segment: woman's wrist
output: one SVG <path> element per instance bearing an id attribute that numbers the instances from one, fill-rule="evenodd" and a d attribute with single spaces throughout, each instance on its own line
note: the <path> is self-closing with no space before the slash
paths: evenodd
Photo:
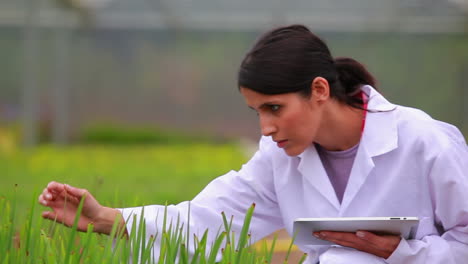
<path id="1" fill-rule="evenodd" d="M 117 234 L 122 233 L 122 234 L 126 234 L 126 228 L 125 221 L 120 211 L 114 208 L 106 207 L 103 206 L 94 224 L 95 224 L 94 231 L 100 233 L 110 235 L 113 227 L 117 220 L 118 229 L 117 230 Z"/>

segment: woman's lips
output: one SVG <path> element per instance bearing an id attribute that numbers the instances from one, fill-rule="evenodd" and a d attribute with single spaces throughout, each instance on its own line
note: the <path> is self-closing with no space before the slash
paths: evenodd
<path id="1" fill-rule="evenodd" d="M 282 140 L 277 142 L 277 146 L 280 148 L 284 148 L 285 147 L 288 140 Z"/>

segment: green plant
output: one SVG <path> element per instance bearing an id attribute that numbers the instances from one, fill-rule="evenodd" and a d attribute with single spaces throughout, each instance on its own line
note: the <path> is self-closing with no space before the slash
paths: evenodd
<path id="1" fill-rule="evenodd" d="M 214 143 L 227 140 L 217 139 L 211 135 L 205 135 L 201 133 L 185 133 L 179 130 L 164 129 L 153 127 L 126 127 L 121 125 L 101 124 L 89 127 L 83 130 L 80 137 L 80 141 L 84 143 L 127 144 L 158 144 L 166 145 L 198 143 Z"/>
<path id="2" fill-rule="evenodd" d="M 0 170 L 1 174 L 0 195 L 6 196 L 11 200 L 13 187 L 17 184 L 18 194 L 16 198 L 19 220 L 23 222 L 28 207 L 31 193 L 43 188 L 51 181 L 62 182 L 88 189 L 101 203 L 114 207 L 129 207 L 138 206 L 143 204 L 164 203 L 174 204 L 191 199 L 210 182 L 213 178 L 223 174 L 232 169 L 238 169 L 247 159 L 235 144 L 190 144 L 188 145 L 78 145 L 62 147 L 44 145 L 31 149 L 19 149 L 7 155 L 0 156 Z"/>
<path id="3" fill-rule="evenodd" d="M 189 229 L 186 234 L 179 218 L 176 223 L 167 223 L 165 211 L 162 232 L 158 235 L 146 239 L 145 219 L 141 216 L 138 220 L 134 215 L 134 221 L 139 223 L 138 228 L 134 224 L 127 237 L 123 234 L 123 230 L 118 230 L 116 221 L 110 235 L 106 236 L 93 233 L 93 226 L 89 224 L 87 232 L 81 233 L 77 231 L 78 214 L 72 227 L 67 228 L 50 221 L 44 222 L 35 211 L 35 195 L 25 225 L 17 230 L 15 215 L 15 197 L 11 202 L 4 197 L 0 197 L 0 211 L 5 213 L 0 215 L 0 263 L 65 263 L 69 264 L 78 263 L 131 263 L 190 264 L 202 264 L 229 263 L 233 264 L 246 263 L 271 263 L 274 246 L 262 253 L 258 253 L 250 244 L 249 228 L 255 206 L 251 206 L 246 213 L 242 230 L 237 241 L 234 234 L 231 230 L 232 217 L 230 223 L 222 213 L 225 230 L 218 233 L 213 244 L 209 245 L 207 241 L 208 229 L 201 237 L 193 236 L 194 251 L 189 253 Z M 153 254 L 153 246 L 156 239 L 160 239 L 159 258 L 156 260 Z M 79 206 L 78 210 L 80 214 L 83 204 L 83 200 Z M 301 263 L 306 259 L 304 255 L 300 262 Z M 287 263 L 287 255 L 283 263 Z"/>

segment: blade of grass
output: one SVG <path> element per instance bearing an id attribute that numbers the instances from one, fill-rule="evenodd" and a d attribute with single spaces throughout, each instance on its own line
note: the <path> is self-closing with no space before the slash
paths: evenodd
<path id="1" fill-rule="evenodd" d="M 298 231 L 296 231 L 293 236 L 290 243 L 288 250 L 285 257 L 284 263 L 287 263 L 288 262 L 291 251 L 296 237 L 298 233 Z"/>
<path id="2" fill-rule="evenodd" d="M 104 254 L 103 254 L 105 259 L 109 260 L 110 263 L 114 257 L 116 251 L 114 250 L 113 249 L 114 240 L 117 236 L 118 228 L 119 227 L 120 219 L 119 218 L 115 218 L 114 221 L 111 231 L 111 232 L 107 240 L 107 242 L 104 249 Z"/>
<path id="3" fill-rule="evenodd" d="M 15 184 L 13 197 L 12 202 L 13 203 L 11 207 L 10 220 L 9 222 L 10 230 L 8 238 L 9 238 L 9 243 L 7 243 L 7 248 L 6 250 L 7 252 L 11 250 L 11 247 L 13 243 L 13 239 L 15 230 L 14 225 L 15 224 L 16 210 L 17 191 L 18 184 Z"/>
<path id="4" fill-rule="evenodd" d="M 191 218 L 190 220 L 191 212 L 191 201 L 188 202 L 188 207 L 186 227 L 186 242 L 185 242 L 187 246 L 186 248 L 187 252 L 187 255 L 190 255 L 190 251 L 189 253 L 190 247 L 190 224 Z"/>
<path id="5" fill-rule="evenodd" d="M 225 230 L 226 233 L 228 234 L 226 238 L 226 244 L 230 244 L 231 243 L 230 238 L 230 232 L 232 224 L 232 219 L 233 219 L 231 216 L 231 220 L 229 224 L 227 221 L 227 220 L 226 216 L 224 212 L 221 212 L 222 217 Z"/>
<path id="6" fill-rule="evenodd" d="M 243 226 L 240 235 L 237 248 L 238 254 L 235 263 L 238 264 L 240 263 L 240 259 L 242 255 L 242 251 L 243 251 L 247 243 L 248 237 L 248 232 L 250 227 L 250 223 L 252 218 L 255 207 L 255 203 L 248 208 L 247 213 L 246 213 Z"/>
<path id="7" fill-rule="evenodd" d="M 90 247 L 91 247 L 91 237 L 93 236 L 93 232 L 94 226 L 91 224 L 89 224 L 87 228 L 86 237 L 84 244 L 84 247 L 82 253 L 80 254 L 80 258 L 78 261 L 78 263 L 81 263 L 82 259 L 86 258 L 87 255 Z"/>
<path id="8" fill-rule="evenodd" d="M 206 250 L 208 235 L 208 230 L 205 230 L 205 231 L 199 244 L 198 243 L 199 250 L 200 248 L 199 263 L 201 264 L 205 264 L 206 262 Z"/>
<path id="9" fill-rule="evenodd" d="M 230 243 L 228 243 L 222 252 L 222 263 L 233 263 L 233 256 L 235 252 L 233 252 L 232 247 Z"/>
<path id="10" fill-rule="evenodd" d="M 178 263 L 181 264 L 188 264 L 188 251 L 186 246 L 184 245 L 186 244 L 181 244 L 180 257 L 180 258 Z"/>
<path id="11" fill-rule="evenodd" d="M 198 264 L 199 262 L 199 260 L 200 248 L 197 246 L 199 242 L 195 234 L 194 235 L 194 240 L 193 238 L 194 248 L 194 254 L 192 258 L 191 264 Z"/>
<path id="12" fill-rule="evenodd" d="M 8 212 L 5 207 L 6 200 L 5 198 L 0 196 L 0 212 L 3 212 L 0 215 L 0 256 L 5 256 L 6 252 L 7 235 L 8 231 L 6 228 L 7 228 L 7 219 L 9 218 L 8 213 Z M 1 262 L 4 263 L 6 262 Z"/>
<path id="13" fill-rule="evenodd" d="M 141 217 L 141 221 L 139 225 L 139 235 L 141 239 L 140 240 L 141 245 L 140 246 L 140 252 L 138 253 L 136 253 L 140 255 L 140 260 L 143 261 L 144 261 L 144 254 L 146 246 L 147 241 L 146 240 L 146 222 L 144 217 Z M 144 215 L 143 212 L 142 215 Z"/>
<path id="14" fill-rule="evenodd" d="M 163 218 L 163 222 L 161 238 L 160 245 L 160 254 L 158 262 L 162 264 L 168 253 L 168 249 L 165 242 L 166 237 L 165 235 L 166 231 L 167 219 L 167 204 L 166 202 L 165 206 Z"/>
<path id="15" fill-rule="evenodd" d="M 30 253 L 32 251 L 30 245 L 32 229 L 33 221 L 33 217 L 35 209 L 36 202 L 35 195 L 33 195 L 32 203 L 31 208 L 29 212 L 29 216 L 27 221 L 26 222 L 25 233 L 26 231 L 26 239 L 25 244 L 23 248 L 25 256 L 29 255 L 29 251 Z"/>
<path id="16" fill-rule="evenodd" d="M 216 258 L 218 254 L 220 248 L 223 241 L 226 236 L 226 232 L 222 232 L 217 238 L 211 249 L 210 255 L 208 259 L 208 263 L 210 264 L 214 264 L 216 262 Z"/>
<path id="17" fill-rule="evenodd" d="M 300 259 L 298 263 L 299 264 L 305 263 L 304 262 L 306 259 L 308 255 L 307 253 L 304 253 Z"/>
<path id="18" fill-rule="evenodd" d="M 274 253 L 274 250 L 278 236 L 278 235 L 279 234 L 275 233 L 270 249 L 267 253 L 266 258 L 267 263 L 271 263 L 272 258 Z"/>
<path id="19" fill-rule="evenodd" d="M 65 255 L 65 259 L 64 263 L 69 263 L 70 256 L 72 253 L 73 245 L 75 241 L 74 240 L 77 232 L 78 226 L 78 224 L 86 197 L 86 193 L 81 199 L 77 209 L 76 214 L 73 225 L 71 229 L 71 233 L 70 235 L 68 244 L 67 249 Z"/>
<path id="20" fill-rule="evenodd" d="M 152 261 L 153 249 L 156 237 L 151 235 L 147 245 L 144 251 L 144 253 L 142 259 L 142 263 L 152 263 Z"/>
<path id="21" fill-rule="evenodd" d="M 136 224 L 134 223 L 137 223 L 136 215 L 134 215 L 134 220 L 132 228 L 132 232 L 134 235 L 134 240 L 132 241 L 133 249 L 132 253 L 133 259 L 133 263 L 138 263 L 139 251 L 140 251 L 141 239 L 142 239 L 139 230 L 140 232 L 141 227 L 139 227 L 138 231 L 136 228 Z M 141 224 L 144 212 L 144 208 L 143 206 L 142 212 L 137 222 Z"/>

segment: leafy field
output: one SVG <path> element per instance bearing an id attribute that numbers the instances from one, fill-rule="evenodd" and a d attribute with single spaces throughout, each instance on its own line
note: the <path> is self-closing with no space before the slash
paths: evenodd
<path id="1" fill-rule="evenodd" d="M 116 207 L 128 207 L 146 204 L 152 204 L 177 203 L 194 197 L 212 179 L 227 172 L 232 169 L 237 170 L 247 159 L 238 147 L 233 144 L 210 145 L 206 144 L 191 144 L 187 145 L 114 146 L 102 145 L 74 146 L 59 148 L 47 145 L 25 151 L 14 151 L 7 155 L 0 153 L 0 195 L 11 199 L 14 195 L 16 186 L 17 195 L 16 199 L 18 212 L 23 215 L 30 205 L 31 198 L 38 195 L 50 180 L 59 181 L 87 189 L 104 205 Z"/>
<path id="2" fill-rule="evenodd" d="M 212 179 L 232 169 L 238 169 L 246 159 L 235 145 L 179 144 L 180 145 L 124 146 L 94 145 L 59 148 L 51 146 L 43 146 L 25 151 L 13 151 L 2 154 L 0 161 L 1 182 L 0 189 L 0 209 L 2 213 L 0 220 L 0 245 L 2 249 L 0 263 L 78 263 L 82 262 L 105 263 L 126 263 L 130 260 L 146 262 L 156 262 L 150 257 L 151 245 L 144 242 L 141 238 L 145 230 L 131 230 L 128 242 L 90 233 L 77 233 L 74 228 L 65 228 L 50 221 L 45 221 L 39 216 L 40 208 L 36 201 L 38 195 L 50 180 L 54 180 L 67 183 L 89 189 L 105 206 L 124 207 L 155 203 L 175 203 L 192 198 Z M 160 254 L 165 257 L 164 263 L 174 263 L 177 254 L 186 259 L 184 238 L 175 228 L 173 232 L 162 233 L 165 247 Z M 199 238 L 197 249 L 201 256 L 210 251 L 210 245 L 203 244 L 203 238 Z M 231 253 L 225 259 L 249 258 L 254 262 L 255 254 L 247 253 L 241 256 Z M 208 258 L 200 257 L 202 263 L 214 263 L 214 254 Z M 244 238 L 244 245 L 230 246 L 232 252 L 246 247 Z M 225 242 L 228 232 L 220 234 L 219 245 Z"/>
<path id="3" fill-rule="evenodd" d="M 76 217 L 72 228 L 67 228 L 50 221 L 45 222 L 37 215 L 34 201 L 23 226 L 17 225 L 15 199 L 12 204 L 5 197 L 0 197 L 0 209 L 2 213 L 0 217 L 0 263 L 12 264 L 21 263 L 42 263 L 46 264 L 65 263 L 69 264 L 80 263 L 114 263 L 205 264 L 227 263 L 234 264 L 250 263 L 249 264 L 272 263 L 275 259 L 275 239 L 272 246 L 263 241 L 261 253 L 250 243 L 248 233 L 250 222 L 255 206 L 253 205 L 247 210 L 242 230 L 238 236 L 231 231 L 231 223 L 223 213 L 224 231 L 218 231 L 215 240 L 212 244 L 207 241 L 207 233 L 214 230 L 208 230 L 200 237 L 195 236 L 190 239 L 183 228 L 183 224 L 168 222 L 165 217 L 161 232 L 147 239 L 145 235 L 145 226 L 143 218 L 138 219 L 134 215 L 134 222 L 139 221 L 139 229 L 134 227 L 127 231 L 128 236 L 116 228 L 117 221 L 109 236 L 93 233 L 93 224 L 88 225 L 87 232 L 77 232 L 78 217 Z M 154 240 L 161 240 L 157 255 L 153 254 Z M 287 263 L 292 247 L 291 242 L 283 263 Z M 78 215 L 82 210 L 83 199 L 78 208 Z M 193 246 L 193 254 L 189 253 L 188 245 Z M 302 263 L 306 257 L 305 253 L 298 262 Z"/>
<path id="4" fill-rule="evenodd" d="M 238 170 L 247 158 L 236 144 L 206 144 L 146 145 L 79 145 L 64 147 L 45 145 L 30 150 L 20 150 L 13 148 L 0 153 L 0 212 L 0 263 L 126 263 L 130 260 L 145 259 L 142 263 L 176 263 L 174 259 L 180 257 L 181 263 L 189 263 L 185 255 L 186 250 L 185 239 L 177 229 L 161 234 L 166 243 L 163 251 L 164 261 L 151 259 L 150 254 L 152 248 L 141 239 L 142 230 L 132 230 L 129 239 L 115 240 L 108 237 L 91 233 L 82 233 L 42 219 L 39 212 L 45 209 L 37 203 L 37 196 L 48 183 L 53 180 L 88 189 L 103 205 L 114 207 L 129 207 L 147 204 L 173 204 L 193 198 L 200 191 L 214 178 L 232 170 Z M 229 243 L 229 228 L 226 224 L 226 231 L 219 234 L 218 245 L 207 245 L 201 237 L 197 243 L 198 257 L 193 263 L 214 263 L 214 256 L 209 254 L 213 246 L 224 248 L 221 263 L 287 263 L 283 257 L 278 258 L 275 253 L 278 246 L 287 259 L 291 252 L 296 264 L 300 258 L 290 241 L 261 241 L 251 248 L 245 233 L 243 242 L 239 244 Z"/>

